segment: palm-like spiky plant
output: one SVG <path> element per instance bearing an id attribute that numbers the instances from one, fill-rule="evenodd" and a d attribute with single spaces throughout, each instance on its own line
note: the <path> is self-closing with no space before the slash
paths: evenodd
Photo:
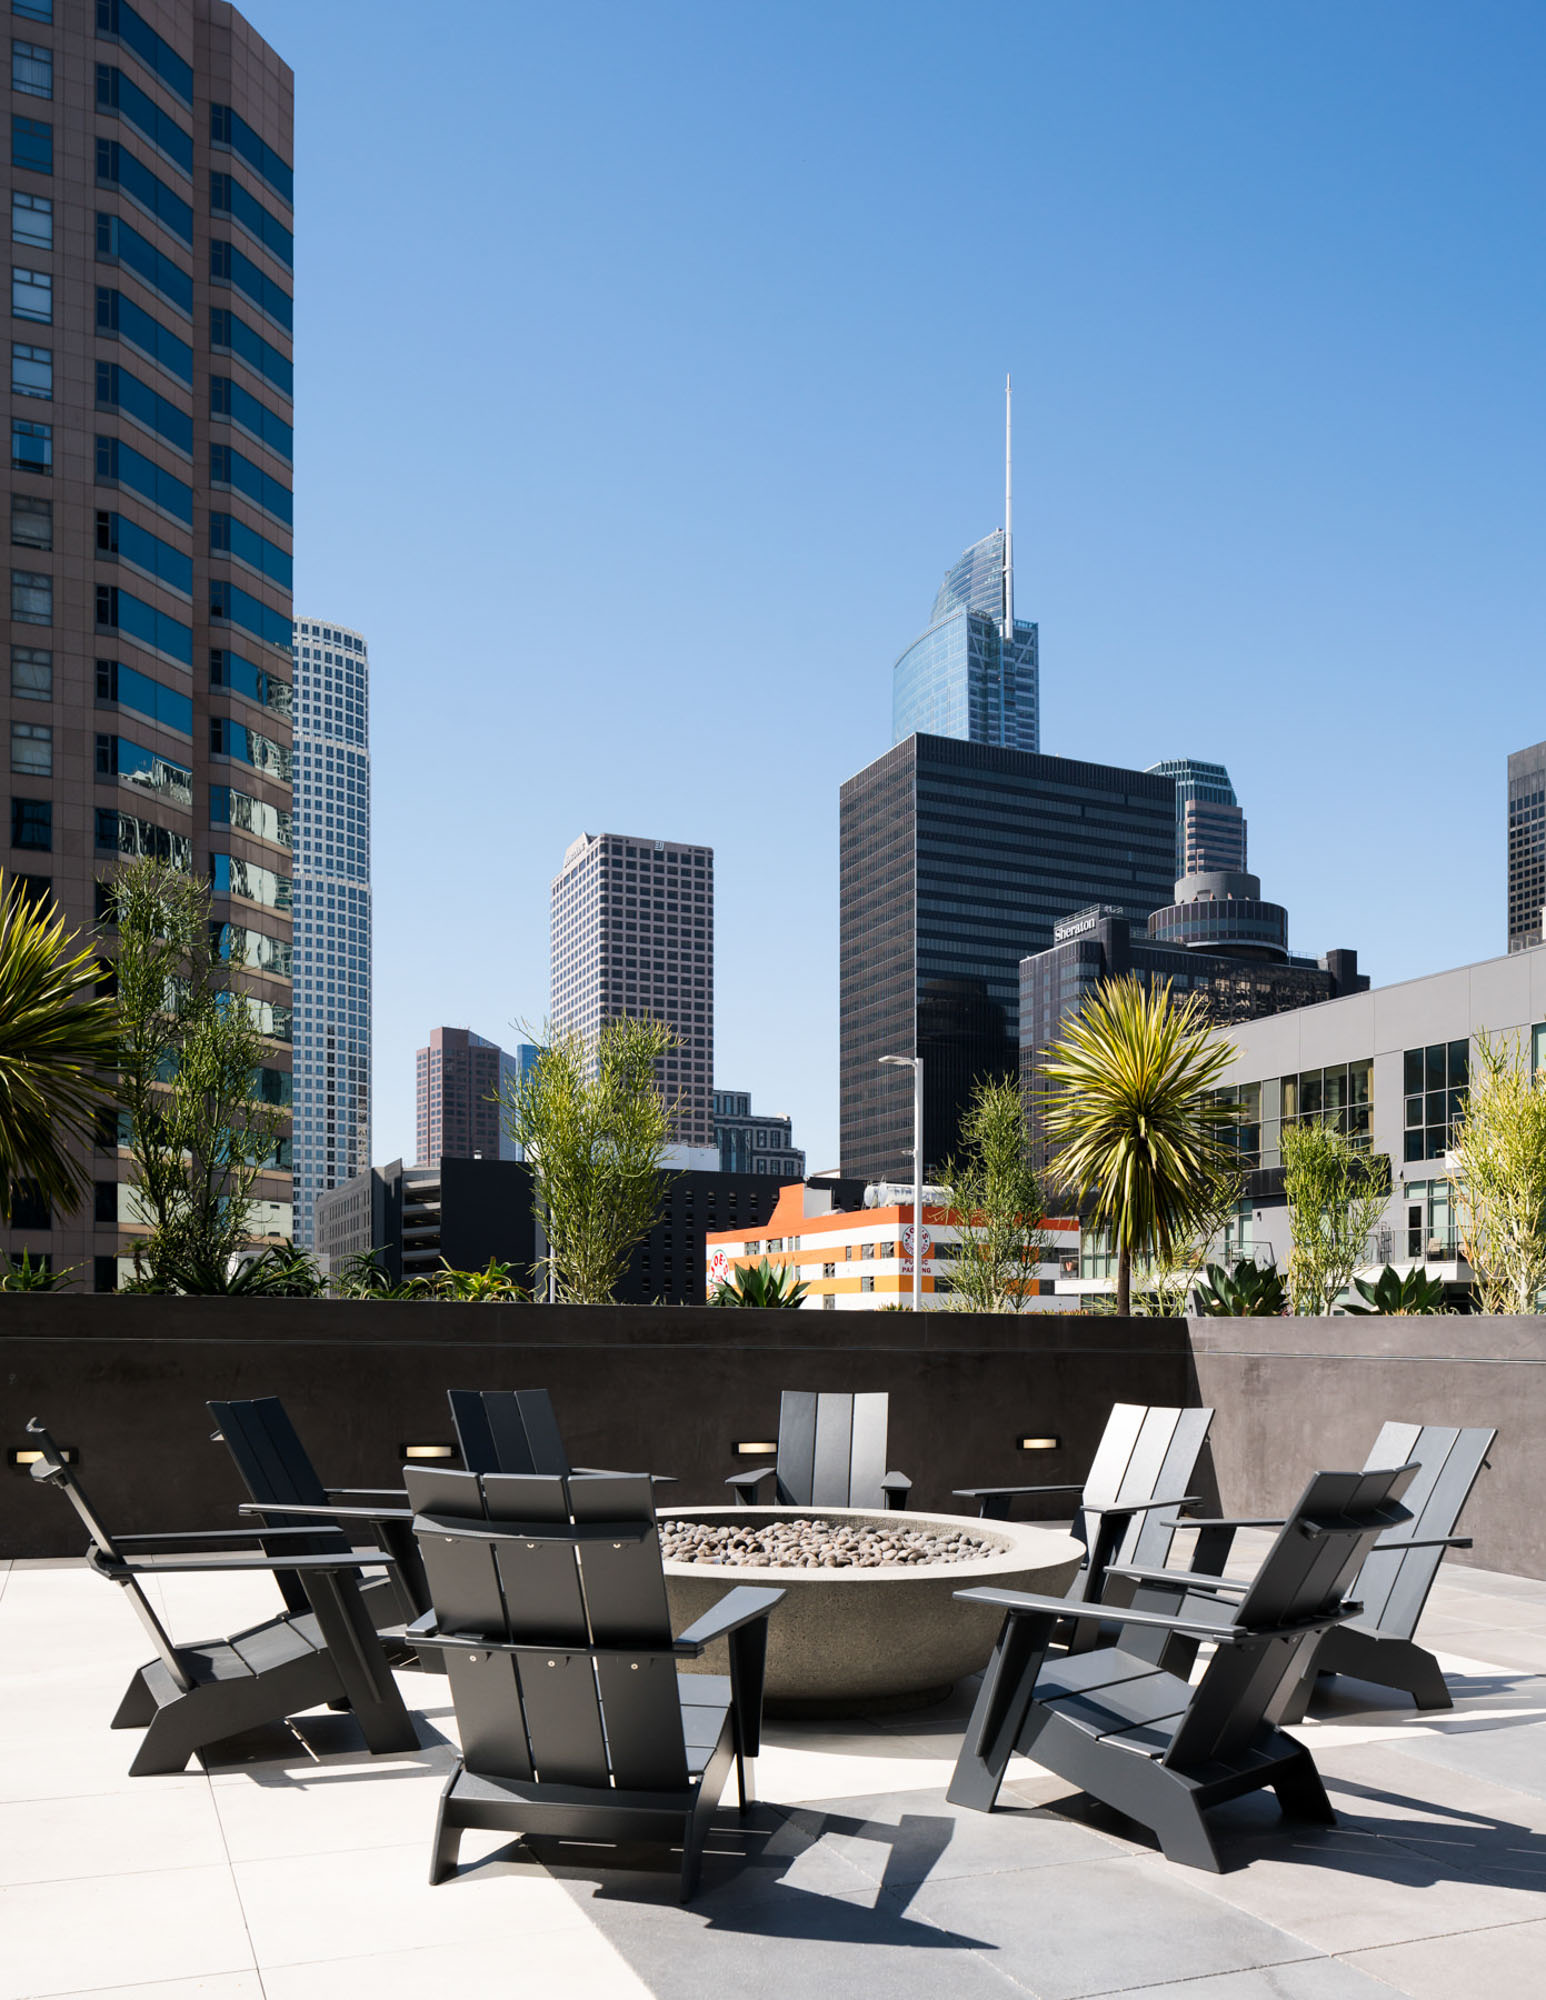
<path id="1" fill-rule="evenodd" d="M 94 947 L 75 950 L 80 934 L 68 932 L 59 911 L 42 909 L 20 883 L 0 876 L 0 1214 L 9 1220 L 15 1183 L 29 1180 L 52 1208 L 74 1210 L 90 1183 L 87 1166 L 73 1149 L 89 1154 L 96 1111 L 113 1100 L 109 1076 L 119 1045 L 114 1001 L 95 992 L 101 969 Z"/>
<path id="2" fill-rule="evenodd" d="M 1259 1267 L 1250 1258 L 1236 1261 L 1231 1271 L 1214 1263 L 1207 1266 L 1205 1279 L 1196 1286 L 1194 1298 L 1195 1310 L 1199 1316 L 1279 1316 L 1287 1312 L 1288 1298 L 1282 1278 L 1274 1269 Z"/>
<path id="3" fill-rule="evenodd" d="M 1055 1150 L 1049 1173 L 1113 1234 L 1117 1256 L 1116 1312 L 1124 1316 L 1130 1311 L 1132 1262 L 1145 1256 L 1164 1268 L 1195 1225 L 1231 1155 L 1221 1133 L 1237 1119 L 1235 1107 L 1208 1099 L 1235 1051 L 1211 1030 L 1199 995 L 1173 1002 L 1168 982 L 1146 988 L 1132 977 L 1109 981 L 1100 986 L 1041 1059 L 1038 1104 L 1044 1132 Z"/>
<path id="4" fill-rule="evenodd" d="M 775 1267 L 764 1257 L 756 1266 L 738 1266 L 718 1285 L 710 1302 L 714 1306 L 764 1309 L 799 1307 L 809 1290 L 808 1283 L 798 1280 L 792 1268 Z"/>
<path id="5" fill-rule="evenodd" d="M 1401 1274 L 1387 1263 L 1375 1281 L 1355 1278 L 1352 1284 L 1364 1303 L 1349 1303 L 1343 1308 L 1346 1313 L 1359 1316 L 1420 1316 L 1444 1314 L 1447 1309 L 1444 1281 L 1429 1276 L 1420 1266 Z"/>

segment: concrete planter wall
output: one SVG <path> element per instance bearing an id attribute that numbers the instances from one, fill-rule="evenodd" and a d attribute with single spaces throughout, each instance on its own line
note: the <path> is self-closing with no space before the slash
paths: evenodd
<path id="1" fill-rule="evenodd" d="M 1319 1465 L 1360 1464 L 1385 1418 L 1498 1425 L 1500 1442 L 1464 1521 L 1478 1564 L 1546 1578 L 1546 1519 L 1538 1505 L 1546 1439 L 1546 1320 L 1489 1318 L 1177 1321 L 1008 1316 L 719 1312 L 708 1308 L 586 1308 L 0 1294 L 0 1444 L 16 1448 L 33 1413 L 82 1453 L 81 1474 L 109 1522 L 124 1532 L 228 1524 L 241 1493 L 224 1447 L 210 1444 L 206 1398 L 280 1393 L 326 1481 L 377 1486 L 394 1480 L 401 1445 L 451 1439 L 445 1388 L 548 1387 L 576 1461 L 675 1472 L 674 1504 L 722 1502 L 735 1441 L 774 1435 L 780 1388 L 887 1389 L 892 1397 L 890 1464 L 913 1477 L 918 1510 L 951 1512 L 953 1487 L 1080 1480 L 1113 1401 L 1216 1404 L 1213 1444 L 1223 1504 L 1247 1514 L 1281 1510 Z M 17 1470 L 0 1466 L 0 1556 L 76 1554 L 81 1540 L 65 1504 Z M 1018 1452 L 1020 1435 L 1057 1437 L 1056 1450 Z"/>

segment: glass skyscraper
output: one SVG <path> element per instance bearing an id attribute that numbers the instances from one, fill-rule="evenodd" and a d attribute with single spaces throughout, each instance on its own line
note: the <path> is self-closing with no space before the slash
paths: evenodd
<path id="1" fill-rule="evenodd" d="M 324 621 L 301 619 L 295 625 L 294 1135 L 295 1243 L 315 1248 L 315 1198 L 371 1165 L 371 940 L 369 676 L 367 644 L 359 633 Z"/>
<path id="2" fill-rule="evenodd" d="M 1195 871 L 1193 864 L 1216 870 L 1242 871 L 1247 867 L 1246 827 L 1227 768 L 1221 764 L 1189 758 L 1163 760 L 1147 768 L 1150 773 L 1171 778 L 1176 788 L 1176 879 Z M 1188 820 L 1191 824 L 1191 851 L 1188 847 Z"/>
<path id="3" fill-rule="evenodd" d="M 1006 535 L 997 529 L 964 552 L 941 582 L 926 631 L 900 656 L 893 669 L 893 744 L 917 732 L 1034 753 L 1039 750 L 1039 689 L 1037 625 L 1013 617 L 1007 577 Z"/>

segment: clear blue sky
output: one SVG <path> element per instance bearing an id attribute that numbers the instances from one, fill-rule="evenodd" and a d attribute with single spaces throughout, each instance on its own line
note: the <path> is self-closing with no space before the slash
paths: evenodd
<path id="1" fill-rule="evenodd" d="M 1001 519 L 1001 377 L 1016 375 L 1018 608 L 1041 622 L 1045 750 L 1129 765 L 1187 753 L 1229 763 L 1266 893 L 1289 904 L 1296 948 L 1356 945 L 1379 985 L 1503 949 L 1505 753 L 1543 736 L 1544 8 L 1531 4 L 938 4 L 526 4 L 526 0 L 248 0 L 247 13 L 298 71 L 298 605 L 367 632 L 374 675 L 377 1159 L 412 1153 L 412 1051 L 438 1021 L 496 1036 L 547 1006 L 547 883 L 581 828 L 712 842 L 718 853 L 718 1078 L 793 1116 L 814 1168 L 836 1160 L 837 786 L 889 744 L 890 664 L 921 626 L 944 567 Z"/>

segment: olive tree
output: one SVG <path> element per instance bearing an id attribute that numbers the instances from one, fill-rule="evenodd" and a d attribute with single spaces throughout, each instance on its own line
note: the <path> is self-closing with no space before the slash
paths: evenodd
<path id="1" fill-rule="evenodd" d="M 1451 1183 L 1463 1253 L 1476 1277 L 1482 1310 L 1491 1313 L 1533 1313 L 1546 1282 L 1546 1074 L 1532 1075 L 1516 1042 L 1477 1033 L 1465 1108 L 1451 1130 Z"/>
<path id="2" fill-rule="evenodd" d="M 507 1083 L 502 1100 L 506 1131 L 523 1149 L 533 1176 L 535 1203 L 548 1246 L 537 1266 L 548 1282 L 537 1287 L 561 1303 L 611 1303 L 634 1249 L 663 1214 L 668 1180 L 661 1167 L 678 1107 L 667 1101 L 658 1076 L 659 1065 L 678 1040 L 667 1024 L 653 1019 L 624 1018 L 605 1023 L 594 1041 L 572 1030 L 549 1030 L 534 1064 Z"/>

